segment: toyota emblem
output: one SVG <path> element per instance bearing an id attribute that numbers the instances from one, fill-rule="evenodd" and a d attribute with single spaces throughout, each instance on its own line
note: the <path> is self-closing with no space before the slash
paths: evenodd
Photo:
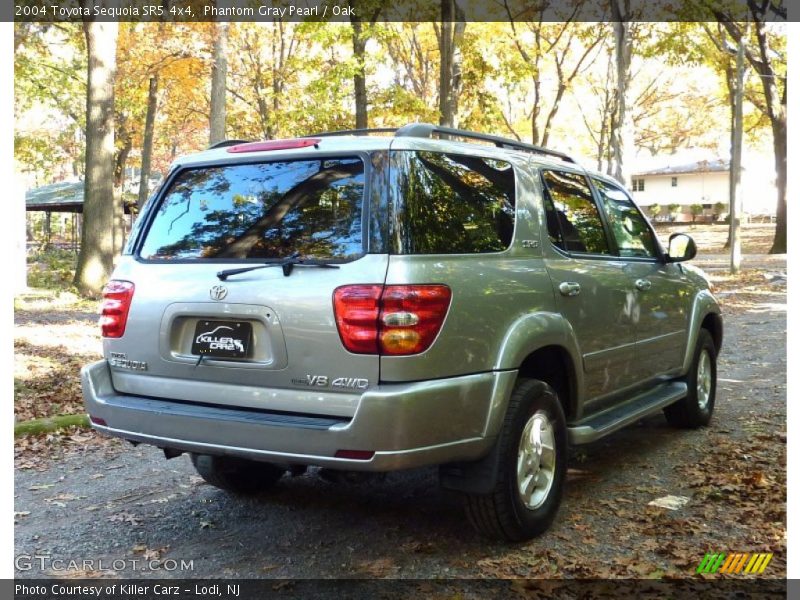
<path id="1" fill-rule="evenodd" d="M 227 296 L 228 290 L 224 285 L 215 285 L 210 288 L 210 298 L 216 301 L 221 301 Z"/>

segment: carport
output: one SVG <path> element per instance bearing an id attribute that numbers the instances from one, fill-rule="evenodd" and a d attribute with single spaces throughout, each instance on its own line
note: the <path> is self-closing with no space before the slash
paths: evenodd
<path id="1" fill-rule="evenodd" d="M 81 231 L 84 196 L 84 184 L 82 180 L 75 182 L 59 182 L 32 189 L 26 192 L 26 212 L 45 212 L 44 228 L 45 246 L 52 245 L 52 232 L 51 222 L 53 213 L 68 213 L 71 233 L 69 239 L 66 243 L 62 242 L 58 245 L 76 252 L 79 248 Z M 124 203 L 124 214 L 131 215 L 131 203 Z M 130 220 L 126 219 L 126 230 Z"/>

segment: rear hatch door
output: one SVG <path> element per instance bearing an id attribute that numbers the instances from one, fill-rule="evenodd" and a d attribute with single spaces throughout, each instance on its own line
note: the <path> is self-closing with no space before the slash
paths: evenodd
<path id="1" fill-rule="evenodd" d="M 384 284 L 389 256 L 370 252 L 368 243 L 370 156 L 355 153 L 326 156 L 305 153 L 297 157 L 193 167 L 177 171 L 146 217 L 140 242 L 118 268 L 114 278 L 131 280 L 136 286 L 124 337 L 106 341 L 107 353 L 116 352 L 135 364 L 145 363 L 145 369 L 113 368 L 114 386 L 122 392 L 173 399 L 338 415 L 355 410 L 352 399 L 379 381 L 379 357 L 349 353 L 343 346 L 337 329 L 332 300 L 335 288 L 351 283 Z"/>

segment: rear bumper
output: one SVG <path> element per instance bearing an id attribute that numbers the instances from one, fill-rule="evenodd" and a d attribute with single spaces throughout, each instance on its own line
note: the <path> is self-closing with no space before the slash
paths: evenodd
<path id="1" fill-rule="evenodd" d="M 122 394 L 114 390 L 107 361 L 100 361 L 82 369 L 82 382 L 85 405 L 89 414 L 104 421 L 106 425 L 92 424 L 99 431 L 129 440 L 192 452 L 236 456 L 264 461 L 325 466 L 350 470 L 387 471 L 480 458 L 493 444 L 507 402 L 516 377 L 516 371 L 501 371 L 423 382 L 382 385 L 363 394 L 353 417 L 309 416 L 213 405 L 203 405 Z M 337 450 L 361 450 L 375 453 L 370 460 L 354 460 L 335 457 Z"/>

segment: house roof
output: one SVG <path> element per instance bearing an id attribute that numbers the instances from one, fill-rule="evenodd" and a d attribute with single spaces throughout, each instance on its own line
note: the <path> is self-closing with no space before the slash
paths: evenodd
<path id="1" fill-rule="evenodd" d="M 82 213 L 84 200 L 84 182 L 59 182 L 26 191 L 26 211 L 73 212 Z M 130 213 L 130 205 L 126 202 L 125 212 Z"/>
<path id="2" fill-rule="evenodd" d="M 668 175 L 716 172 L 726 172 L 730 170 L 730 162 L 726 159 L 715 159 L 711 160 L 704 160 L 667 166 L 634 173 L 633 176 L 645 176 Z"/>
<path id="3" fill-rule="evenodd" d="M 29 190 L 26 194 L 26 210 L 31 211 L 42 211 L 81 212 L 84 198 L 84 182 L 60 182 Z"/>

